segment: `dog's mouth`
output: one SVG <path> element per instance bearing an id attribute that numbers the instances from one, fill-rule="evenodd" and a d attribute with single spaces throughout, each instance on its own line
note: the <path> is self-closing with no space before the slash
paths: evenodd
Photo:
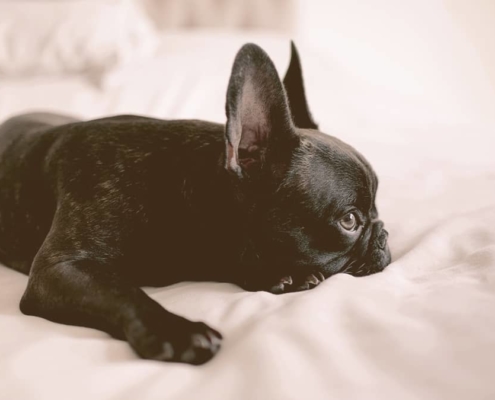
<path id="1" fill-rule="evenodd" d="M 328 260 L 319 260 L 315 263 L 308 259 L 300 259 L 292 257 L 284 257 L 285 263 L 275 258 L 269 263 L 263 253 L 259 254 L 254 241 L 250 241 L 243 254 L 243 260 L 246 282 L 244 286 L 252 290 L 267 290 L 273 293 L 284 293 L 292 291 L 308 290 L 318 285 L 326 279 L 338 273 L 344 273 L 358 277 L 369 275 L 383 271 L 391 262 L 391 257 L 387 242 L 388 234 L 382 221 L 377 220 L 372 222 L 362 234 L 359 240 L 347 254 L 339 256 L 335 254 Z"/>

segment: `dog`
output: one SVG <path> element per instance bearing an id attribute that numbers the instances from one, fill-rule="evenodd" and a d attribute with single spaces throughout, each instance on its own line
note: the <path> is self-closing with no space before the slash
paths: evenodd
<path id="1" fill-rule="evenodd" d="M 258 45 L 245 44 L 236 56 L 228 86 L 226 105 L 227 125 L 195 120 L 163 120 L 127 115 L 84 121 L 61 115 L 34 113 L 13 117 L 0 126 L 0 262 L 30 276 L 20 303 L 20 312 L 60 323 L 96 328 L 128 343 L 141 358 L 199 365 L 211 359 L 220 350 L 222 335 L 202 322 L 193 322 L 171 313 L 145 294 L 141 286 L 165 286 L 181 281 L 211 281 L 230 282 L 252 291 L 262 290 L 277 294 L 311 289 L 338 272 L 360 276 L 382 271 L 391 261 L 386 232 L 374 204 L 379 180 L 370 165 L 355 149 L 336 138 L 319 132 L 307 105 L 299 55 L 292 42 L 291 61 L 283 83 L 268 55 Z"/>

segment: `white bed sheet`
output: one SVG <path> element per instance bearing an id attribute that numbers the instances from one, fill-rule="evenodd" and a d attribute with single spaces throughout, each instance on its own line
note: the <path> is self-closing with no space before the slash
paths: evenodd
<path id="1" fill-rule="evenodd" d="M 245 292 L 233 285 L 213 283 L 183 283 L 166 288 L 146 289 L 149 294 L 170 310 L 193 319 L 202 320 L 219 329 L 225 336 L 224 346 L 215 359 L 201 367 L 138 360 L 126 343 L 117 341 L 96 330 L 59 325 L 34 317 L 22 316 L 17 307 L 28 277 L 0 266 L 0 399 L 227 399 L 495 399 L 495 156 L 495 124 L 477 115 L 476 110 L 451 97 L 455 88 L 441 101 L 441 94 L 415 98 L 402 91 L 372 87 L 340 67 L 330 52 L 321 55 L 306 44 L 301 50 L 311 108 L 322 129 L 354 145 L 369 159 L 381 179 L 377 205 L 389 231 L 393 262 L 384 272 L 361 279 L 339 274 L 312 291 L 279 296 Z M 25 79 L 0 82 L 0 118 L 31 109 L 57 110 L 86 118 L 122 113 L 144 114 L 165 118 L 202 118 L 218 121 L 224 120 L 224 96 L 232 61 L 238 47 L 247 40 L 262 44 L 283 74 L 290 52 L 285 38 L 263 35 L 237 36 L 213 33 L 189 34 L 166 35 L 157 59 L 144 65 L 136 64 L 90 84 L 82 78 Z"/>

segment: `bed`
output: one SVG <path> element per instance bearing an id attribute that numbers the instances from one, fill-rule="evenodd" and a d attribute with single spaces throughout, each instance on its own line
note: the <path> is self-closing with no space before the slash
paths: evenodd
<path id="1" fill-rule="evenodd" d="M 334 41 L 325 52 L 321 44 L 302 39 L 299 44 L 310 106 L 322 130 L 353 145 L 368 158 L 379 176 L 378 208 L 387 228 L 393 262 L 384 272 L 360 279 L 340 273 L 311 291 L 277 296 L 262 292 L 246 292 L 231 284 L 186 282 L 164 288 L 146 288 L 146 292 L 168 309 L 194 320 L 202 320 L 224 333 L 223 349 L 212 361 L 200 367 L 139 360 L 127 344 L 95 330 L 52 323 L 40 318 L 23 316 L 17 307 L 28 277 L 0 265 L 0 399 L 140 399 L 314 399 L 495 399 L 495 338 L 495 120 L 492 114 L 495 95 L 487 90 L 482 97 L 465 90 L 471 78 L 482 86 L 495 82 L 478 74 L 477 64 L 462 70 L 464 82 L 453 82 L 457 72 L 446 72 L 445 82 L 423 80 L 422 91 L 412 92 L 407 80 L 400 85 L 378 83 L 387 74 L 365 76 L 347 65 Z M 289 34 L 259 30 L 241 33 L 210 28 L 161 33 L 152 57 L 129 63 L 92 80 L 82 74 L 1 78 L 0 85 L 0 120 L 27 110 L 50 110 L 87 118 L 126 113 L 165 118 L 197 118 L 223 122 L 226 85 L 235 53 L 245 41 L 259 43 L 270 55 L 282 75 L 289 60 Z"/>

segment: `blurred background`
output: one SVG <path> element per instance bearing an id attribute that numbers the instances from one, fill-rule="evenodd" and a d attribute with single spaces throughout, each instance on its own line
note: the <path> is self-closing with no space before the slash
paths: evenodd
<path id="1" fill-rule="evenodd" d="M 308 88 L 316 117 L 334 114 L 334 127 L 348 127 L 356 122 L 465 124 L 495 121 L 495 2 L 491 0 L 232 0 L 2 0 L 0 4 L 0 119 L 27 109 L 39 108 L 70 112 L 85 118 L 121 112 L 144 113 L 161 117 L 208 117 L 223 121 L 223 94 L 234 53 L 247 40 L 266 46 L 283 75 L 288 61 L 288 40 L 293 37 L 299 46 Z M 207 77 L 220 77 L 213 88 L 207 85 Z M 197 82 L 199 92 L 190 89 Z"/>

